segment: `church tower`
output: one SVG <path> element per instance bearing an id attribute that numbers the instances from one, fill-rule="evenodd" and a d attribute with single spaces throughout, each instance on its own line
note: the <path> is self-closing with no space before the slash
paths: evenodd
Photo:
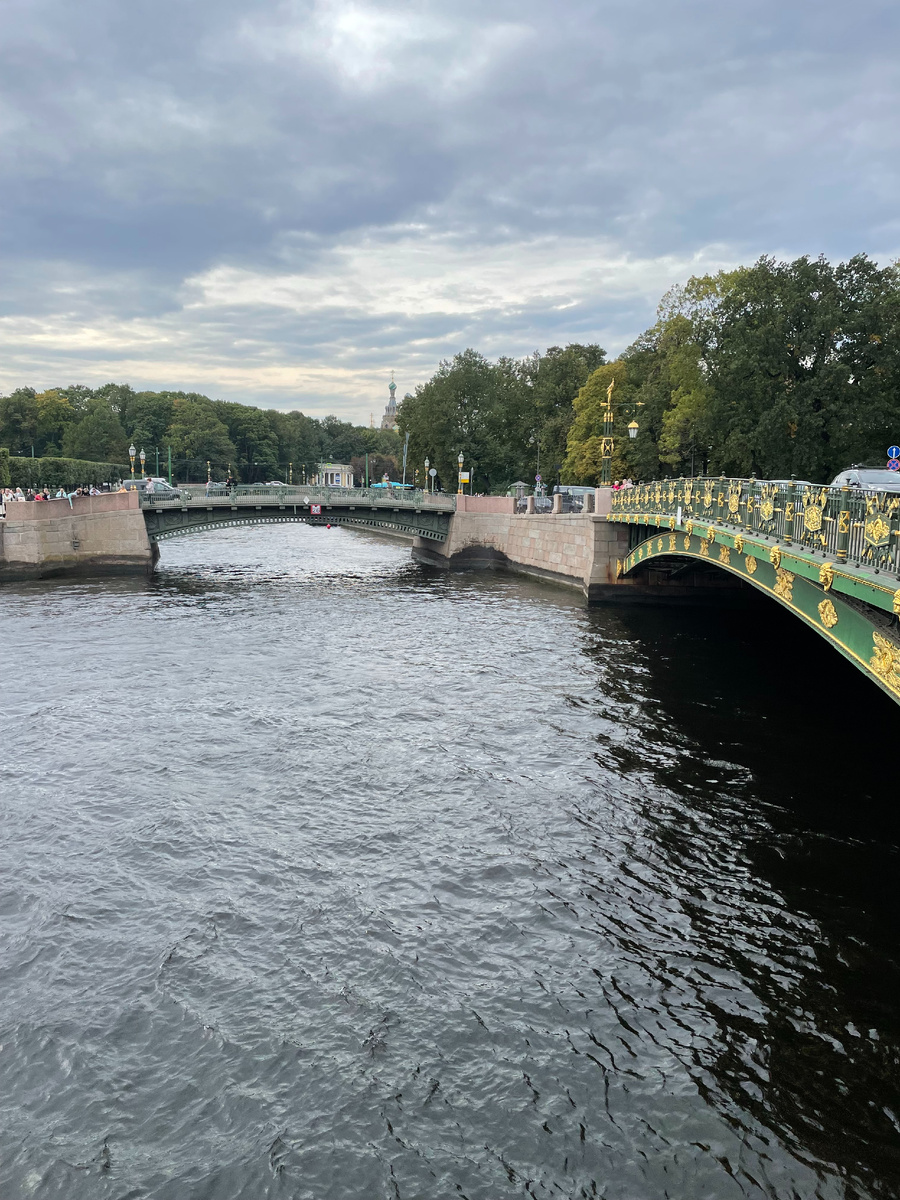
<path id="1" fill-rule="evenodd" d="M 389 392 L 390 398 L 383 415 L 381 424 L 382 429 L 394 430 L 396 428 L 398 409 L 395 394 L 397 385 L 394 381 L 394 371 L 389 385 Z"/>

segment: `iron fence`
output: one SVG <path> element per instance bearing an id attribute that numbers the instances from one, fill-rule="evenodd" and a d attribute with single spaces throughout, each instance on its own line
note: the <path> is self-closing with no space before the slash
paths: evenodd
<path id="1" fill-rule="evenodd" d="M 410 508 L 437 511 L 456 511 L 456 495 L 432 494 L 420 489 L 380 488 L 334 488 L 296 485 L 279 487 L 248 485 L 241 485 L 233 489 L 221 488 L 180 488 L 176 494 L 166 491 L 140 494 L 141 506 L 157 508 L 193 506 L 207 506 L 210 502 L 227 503 L 231 505 L 250 506 L 276 501 L 280 504 L 305 507 L 312 504 L 349 506 L 355 504 L 371 507 Z"/>
<path id="2" fill-rule="evenodd" d="M 638 515 L 656 520 L 660 526 L 715 525 L 760 536 L 787 546 L 794 545 L 838 563 L 900 576 L 900 494 L 818 485 L 794 481 L 766 481 L 754 479 L 701 477 L 655 481 L 612 493 L 610 520 Z"/>

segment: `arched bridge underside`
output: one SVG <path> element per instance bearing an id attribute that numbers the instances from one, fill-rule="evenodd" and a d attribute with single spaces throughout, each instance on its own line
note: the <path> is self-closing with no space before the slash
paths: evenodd
<path id="1" fill-rule="evenodd" d="M 691 520 L 681 508 L 671 515 L 650 511 L 615 511 L 625 506 L 615 504 L 607 520 L 631 524 L 628 555 L 617 563 L 617 574 L 623 583 L 632 580 L 665 587 L 670 580 L 674 583 L 698 567 L 725 572 L 771 598 L 813 629 L 891 697 L 900 704 L 900 583 L 887 560 L 875 569 L 875 558 L 855 562 L 829 554 L 828 544 L 804 545 L 755 530 L 751 532 L 714 520 Z M 629 508 L 639 506 L 629 497 Z M 880 526 L 874 532 L 883 537 Z"/>
<path id="2" fill-rule="evenodd" d="M 285 506 L 233 507 L 211 506 L 207 507 L 147 508 L 143 510 L 149 538 L 152 543 L 223 527 L 281 523 L 303 523 L 311 525 L 338 525 L 396 532 L 440 542 L 446 540 L 451 513 L 398 509 L 324 508 L 321 513 L 312 513 L 308 507 L 289 505 Z"/>

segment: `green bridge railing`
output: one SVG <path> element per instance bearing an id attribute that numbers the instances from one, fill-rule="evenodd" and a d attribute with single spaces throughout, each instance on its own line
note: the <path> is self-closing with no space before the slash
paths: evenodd
<path id="1" fill-rule="evenodd" d="M 651 513 L 666 519 L 660 524 L 714 524 L 800 548 L 838 563 L 900 577 L 900 494 L 862 491 L 845 487 L 838 488 L 788 481 L 763 481 L 754 479 L 701 477 L 655 481 L 612 493 L 610 520 Z"/>

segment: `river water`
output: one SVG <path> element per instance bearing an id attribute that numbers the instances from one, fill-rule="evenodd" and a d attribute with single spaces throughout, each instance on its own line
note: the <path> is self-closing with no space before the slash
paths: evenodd
<path id="1" fill-rule="evenodd" d="M 814 636 L 778 610 L 587 610 L 565 591 L 499 574 L 446 576 L 412 565 L 406 545 L 301 525 L 219 531 L 166 544 L 155 579 L 21 584 L 0 590 L 2 848 L 0 852 L 0 1197 L 57 1200 L 411 1200 L 606 1197 L 610 1200 L 885 1197 L 900 1195 L 897 709 Z"/>

